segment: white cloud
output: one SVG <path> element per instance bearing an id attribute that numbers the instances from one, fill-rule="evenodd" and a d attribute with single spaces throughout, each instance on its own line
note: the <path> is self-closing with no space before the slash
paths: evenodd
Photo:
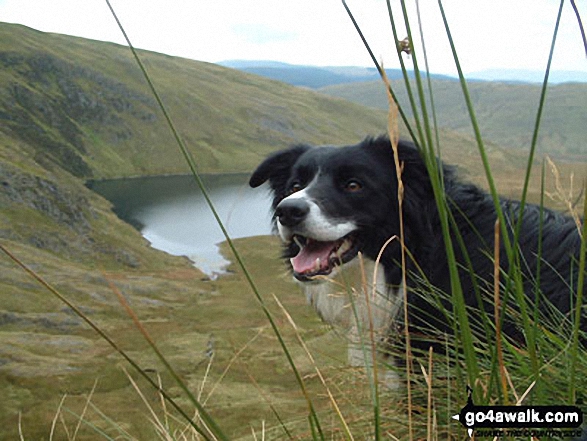
<path id="1" fill-rule="evenodd" d="M 292 32 L 280 29 L 264 23 L 238 23 L 231 26 L 231 30 L 238 36 L 249 43 L 261 45 L 269 44 L 272 42 L 288 42 L 296 40 L 298 36 L 297 32 Z"/>
<path id="2" fill-rule="evenodd" d="M 330 65 L 370 65 L 371 61 L 339 0 L 299 0 L 288 2 L 273 0 L 217 0 L 213 1 L 191 0 L 111 0 L 113 5 L 134 45 L 155 51 L 207 61 L 218 61 L 228 59 L 270 59 L 301 64 Z M 546 62 L 559 0 L 443 0 L 463 69 L 468 72 L 489 68 L 521 68 L 544 69 Z M 36 29 L 123 43 L 121 34 L 103 0 L 4 0 L 0 5 L 0 18 L 4 21 L 21 23 Z M 348 0 L 349 4 L 377 57 L 384 60 L 386 67 L 398 66 L 385 0 Z M 427 51 L 432 71 L 444 73 L 455 71 L 436 0 L 419 0 L 421 9 Z M 587 70 L 587 64 L 576 19 L 568 3 L 564 11 L 553 69 Z M 414 2 L 408 2 L 414 37 L 418 36 Z M 406 36 L 405 28 L 398 23 L 400 38 Z M 399 8 L 394 13 L 399 23 L 402 16 Z"/>

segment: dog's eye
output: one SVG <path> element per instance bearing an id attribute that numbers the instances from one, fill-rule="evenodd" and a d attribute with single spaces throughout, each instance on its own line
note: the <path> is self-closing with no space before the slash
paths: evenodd
<path id="1" fill-rule="evenodd" d="M 363 187 L 361 183 L 358 181 L 353 179 L 348 181 L 345 185 L 345 190 L 349 192 L 356 192 L 360 191 Z"/>
<path id="2" fill-rule="evenodd" d="M 289 194 L 292 194 L 299 191 L 303 189 L 302 185 L 296 182 L 291 185 L 289 190 Z"/>

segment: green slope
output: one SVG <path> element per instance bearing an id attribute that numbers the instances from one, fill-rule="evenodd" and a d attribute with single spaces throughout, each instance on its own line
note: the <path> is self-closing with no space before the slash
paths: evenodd
<path id="1" fill-rule="evenodd" d="M 4 191 L 0 193 L 0 236 L 89 262 L 97 260 L 105 264 L 133 266 L 154 259 L 141 257 L 141 250 L 145 248 L 136 232 L 114 219 L 106 203 L 84 187 L 82 179 L 187 172 L 187 166 L 128 48 L 113 44 L 35 31 L 20 25 L 0 24 L 0 178 Z M 377 134 L 386 131 L 386 111 L 371 108 L 216 65 L 141 51 L 141 56 L 189 149 L 203 172 L 249 171 L 253 169 L 266 154 L 294 142 L 324 143 L 331 144 L 355 142 L 369 134 Z M 478 183 L 485 181 L 472 137 L 442 130 L 443 158 L 465 170 Z M 519 187 L 518 171 L 524 168 L 524 157 L 491 144 L 489 154 L 496 171 L 501 192 L 516 197 Z M 467 132 L 468 122 L 456 117 L 458 106 L 446 109 L 447 97 L 458 96 L 452 82 L 438 82 L 435 88 L 441 122 L 452 116 L 453 128 Z M 385 99 L 380 82 L 352 86 L 350 99 L 373 96 Z M 510 91 L 510 107 L 522 101 L 513 92 L 525 93 L 531 90 L 520 86 L 495 85 L 494 89 Z M 498 116 L 480 110 L 481 124 L 495 120 Z M 560 113 L 561 126 L 571 121 L 564 108 Z M 578 132 L 568 131 L 564 139 L 576 137 Z M 512 112 L 503 110 L 498 115 L 503 119 Z M 547 118 L 553 119 L 559 113 L 547 111 Z M 473 96 L 481 95 L 473 84 Z M 531 105 L 524 114 L 532 115 Z M 552 90 L 567 90 L 565 85 Z"/>
<path id="2" fill-rule="evenodd" d="M 276 407 L 297 438 L 307 438 L 306 403 L 293 382 L 293 376 L 242 275 L 237 271 L 216 281 L 207 279 L 186 261 L 151 249 L 137 231 L 115 218 L 108 203 L 83 185 L 85 178 L 185 172 L 187 168 L 127 47 L 38 32 L 21 26 L 0 24 L 0 242 L 81 308 L 146 368 L 163 373 L 163 385 L 192 412 L 126 315 L 107 281 L 118 286 L 190 389 L 212 395 L 206 405 L 231 439 L 250 435 L 251 425 L 274 427 L 278 424 L 266 400 Z M 97 380 L 93 410 L 87 413 L 76 440 L 102 439 L 92 427 L 105 431 L 110 438 L 120 438 L 120 427 L 137 439 L 160 439 L 145 407 L 123 373 L 121 359 L 80 320 L 4 255 L 0 257 L 0 440 L 21 438 L 48 439 L 53 420 L 58 421 L 54 439 L 71 439 L 87 397 Z M 250 171 L 266 153 L 296 141 L 333 144 L 351 142 L 386 130 L 386 112 L 351 103 L 210 64 L 140 52 L 181 133 L 203 171 Z M 318 365 L 341 387 L 341 401 L 354 397 L 347 407 L 359 416 L 371 411 L 357 403 L 362 391 L 370 390 L 346 369 L 343 341 L 321 323 L 284 271 L 279 258 L 279 244 L 275 238 L 240 239 L 237 244 L 266 300 L 275 292 L 295 318 L 303 338 L 319 357 Z M 442 131 L 445 159 L 467 170 L 478 183 L 483 180 L 478 157 L 470 137 Z M 518 190 L 523 158 L 491 145 L 490 156 L 503 180 L 502 192 L 513 196 Z M 299 349 L 294 349 L 294 357 L 313 397 L 323 397 L 323 390 L 311 366 Z M 213 335 L 216 346 L 214 361 L 208 374 L 206 351 Z M 61 419 L 55 417 L 62 397 L 67 396 Z M 160 411 L 159 397 L 150 392 L 149 401 Z M 296 336 L 289 332 L 286 341 L 296 348 Z M 318 399 L 319 409 L 329 410 L 329 402 Z M 283 432 L 276 428 L 268 437 L 278 438 Z M 172 421 L 172 429 L 183 429 L 183 424 Z"/>
<path id="3" fill-rule="evenodd" d="M 190 388 L 197 392 L 205 376 L 216 392 L 206 385 L 207 405 L 232 439 L 249 433 L 252 420 L 276 424 L 261 395 L 271 395 L 286 419 L 295 420 L 305 413 L 305 402 L 298 396 L 284 358 L 241 274 L 236 270 L 221 280 L 211 281 L 186 260 L 153 250 L 135 229 L 115 218 L 109 203 L 83 186 L 85 178 L 187 172 L 186 166 L 127 48 L 58 35 L 45 34 L 16 25 L 0 25 L 0 243 L 77 305 L 146 368 L 164 371 L 128 318 L 107 281 L 117 285 Z M 155 427 L 149 423 L 148 412 L 122 371 L 121 358 L 63 304 L 0 252 L 0 440 L 18 439 L 21 426 L 24 439 L 47 439 L 61 399 L 67 396 L 62 424 L 58 424 L 53 439 L 69 439 L 78 422 L 68 411 L 79 415 L 96 380 L 97 387 L 92 401 L 97 408 L 86 415 L 76 440 L 102 439 L 92 428 L 96 427 L 116 439 L 118 424 L 138 439 L 158 439 Z M 250 170 L 270 151 L 296 141 L 323 142 L 353 142 L 367 134 L 385 131 L 385 113 L 208 64 L 142 52 L 145 62 L 185 140 L 204 171 Z M 317 341 L 330 356 L 342 351 L 287 277 L 274 277 L 283 271 L 276 238 L 258 238 L 238 243 L 263 293 L 277 292 L 303 325 L 306 342 Z M 247 374 L 237 368 L 234 375 L 224 376 L 235 360 L 234 350 L 251 344 L 238 360 L 248 364 Z M 213 334 L 216 345 L 214 363 L 207 373 L 206 345 Z M 178 397 L 171 378 L 163 372 L 163 383 Z M 248 375 L 256 376 L 259 389 L 254 388 Z M 309 365 L 302 368 L 304 376 L 314 371 Z M 337 365 L 336 358 L 324 362 Z M 154 394 L 152 404 L 160 406 Z"/>
<path id="4" fill-rule="evenodd" d="M 19 25 L 1 24 L 0 29 L 0 112 L 1 130 L 33 147 L 36 160 L 56 163 L 79 177 L 103 177 L 186 172 L 185 164 L 128 48 L 112 44 L 38 32 Z M 203 171 L 250 170 L 268 151 L 299 141 L 322 143 L 353 142 L 364 136 L 385 130 L 385 113 L 343 101 L 211 64 L 140 51 L 140 55 L 184 139 Z"/>
<path id="5" fill-rule="evenodd" d="M 504 147 L 528 150 L 532 135 L 540 95 L 541 85 L 489 82 L 469 82 L 470 93 L 483 136 L 488 140 Z M 545 153 L 557 155 L 587 157 L 587 128 L 584 117 L 587 106 L 587 83 L 567 83 L 549 86 L 538 142 L 538 149 Z M 455 81 L 433 80 L 432 85 L 439 126 L 467 135 L 472 134 L 470 121 L 463 98 L 460 84 Z M 349 85 L 332 86 L 319 89 L 324 93 L 376 108 L 387 109 L 387 99 L 385 91 L 379 82 L 366 82 Z M 409 107 L 406 90 L 402 81 L 392 81 L 392 85 L 402 106 L 408 111 Z"/>

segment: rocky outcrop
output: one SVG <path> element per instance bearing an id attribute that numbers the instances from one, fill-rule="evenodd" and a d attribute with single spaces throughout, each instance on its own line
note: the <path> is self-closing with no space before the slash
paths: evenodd
<path id="1" fill-rule="evenodd" d="M 86 233 L 91 229 L 88 217 L 92 215 L 88 198 L 84 195 L 74 193 L 72 190 L 59 185 L 55 182 L 25 173 L 7 165 L 0 164 L 0 186 L 2 190 L 0 194 L 0 205 L 6 205 L 13 203 L 36 210 L 60 225 L 65 226 L 74 231 L 81 234 Z"/>
<path id="2" fill-rule="evenodd" d="M 134 118 L 146 123 L 157 120 L 152 110 L 154 103 L 152 98 L 133 91 L 126 86 L 90 69 L 70 63 L 46 53 L 27 55 L 3 51 L 0 55 L 0 69 L 10 68 L 15 74 L 16 81 L 11 82 L 0 96 L 0 121 L 13 136 L 36 148 L 36 160 L 41 163 L 52 161 L 77 177 L 92 178 L 92 170 L 86 159 L 88 138 L 88 130 L 95 134 L 104 134 L 111 144 L 132 137 L 132 131 L 124 125 L 127 118 Z"/>
<path id="3" fill-rule="evenodd" d="M 0 237 L 21 242 L 64 256 L 69 256 L 75 260 L 86 256 L 102 257 L 134 269 L 141 265 L 140 260 L 131 250 L 105 239 L 95 223 L 106 214 L 100 212 L 96 200 L 97 196 L 89 192 L 82 183 L 75 180 L 70 182 L 33 175 L 8 164 L 0 164 L 0 206 L 9 216 L 8 226 L 4 227 L 0 216 Z M 141 240 L 138 231 L 135 239 Z M 113 218 L 115 214 L 109 213 Z"/>

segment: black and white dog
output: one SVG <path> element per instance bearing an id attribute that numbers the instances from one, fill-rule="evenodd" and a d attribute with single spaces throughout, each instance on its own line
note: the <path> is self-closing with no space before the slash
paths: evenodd
<path id="1" fill-rule="evenodd" d="M 273 194 L 274 222 L 284 244 L 294 277 L 305 285 L 309 300 L 325 321 L 346 325 L 355 337 L 357 328 L 347 294 L 342 294 L 349 278 L 344 276 L 346 269 L 356 268 L 359 252 L 368 264 L 363 272 L 371 275 L 366 294 L 359 283 L 356 313 L 364 328 L 372 321 L 382 339 L 389 333 L 403 326 L 401 249 L 399 240 L 387 241 L 400 235 L 400 221 L 396 169 L 390 141 L 385 137 L 367 139 L 357 145 L 342 147 L 297 145 L 269 156 L 250 177 L 250 185 L 255 188 L 268 181 Z M 439 214 L 428 172 L 419 152 L 413 144 L 401 140 L 398 147 L 404 188 L 403 210 L 404 238 L 409 257 L 406 261 L 410 332 L 423 337 L 430 331 L 452 332 L 442 307 L 451 309 L 451 281 Z M 519 245 L 523 271 L 524 290 L 532 301 L 536 300 L 537 282 L 540 287 L 540 304 L 544 314 L 550 314 L 554 326 L 569 326 L 576 290 L 581 239 L 575 221 L 559 213 L 528 204 L 523 212 Z M 451 239 L 459 265 L 459 276 L 466 304 L 478 311 L 494 312 L 490 294 L 493 290 L 495 207 L 491 197 L 478 187 L 458 181 L 452 168 L 439 163 L 452 224 Z M 520 203 L 503 199 L 501 205 L 508 221 L 514 226 L 520 215 Z M 521 340 L 523 336 L 511 321 L 503 324 L 506 333 Z M 350 349 L 349 357 L 351 364 L 361 364 L 362 355 Z M 503 251 L 500 265 L 507 275 L 508 263 Z M 426 350 L 430 342 L 422 337 L 419 346 Z M 328 281 L 342 276 L 338 285 Z M 367 293 L 371 301 L 362 301 Z"/>

